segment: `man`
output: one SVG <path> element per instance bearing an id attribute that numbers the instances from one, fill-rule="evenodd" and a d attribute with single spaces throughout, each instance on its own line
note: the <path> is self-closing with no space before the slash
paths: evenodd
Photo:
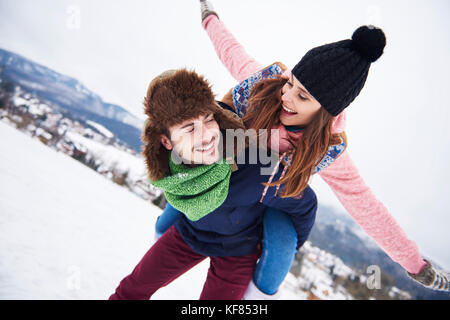
<path id="1" fill-rule="evenodd" d="M 150 83 L 144 103 L 148 118 L 143 134 L 144 148 L 143 152 L 152 184 L 162 189 L 169 203 L 184 214 L 175 223 L 148 251 L 130 275 L 124 278 L 110 299 L 149 299 L 154 292 L 172 281 L 207 257 L 212 261 L 200 299 L 241 299 L 251 280 L 256 263 L 260 255 L 259 243 L 262 235 L 262 217 L 266 207 L 278 209 L 287 213 L 293 221 L 298 237 L 298 248 L 305 241 L 314 223 L 317 203 L 313 190 L 308 187 L 300 199 L 276 197 L 271 189 L 259 203 L 267 177 L 260 174 L 262 163 L 228 163 L 223 154 L 229 154 L 231 146 L 222 140 L 227 138 L 225 130 L 244 129 L 242 122 L 230 112 L 217 104 L 208 82 L 194 72 L 179 70 L 162 73 Z M 249 159 L 249 147 L 241 152 L 247 153 L 245 159 Z"/>

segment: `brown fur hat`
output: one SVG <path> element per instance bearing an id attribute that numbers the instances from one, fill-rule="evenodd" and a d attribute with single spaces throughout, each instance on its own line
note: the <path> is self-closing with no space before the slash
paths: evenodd
<path id="1" fill-rule="evenodd" d="M 235 114 L 230 111 L 224 109 L 218 105 L 212 92 L 210 84 L 204 78 L 193 71 L 189 71 L 185 69 L 178 70 L 170 70 L 163 73 L 152 80 L 148 88 L 146 97 L 144 99 L 144 112 L 148 117 L 141 137 L 144 144 L 142 154 L 144 155 L 149 175 L 152 180 L 158 180 L 169 174 L 169 152 L 161 143 L 161 134 L 169 135 L 169 127 L 200 116 L 208 114 L 212 112 L 221 130 L 230 129 L 245 129 L 240 118 Z"/>

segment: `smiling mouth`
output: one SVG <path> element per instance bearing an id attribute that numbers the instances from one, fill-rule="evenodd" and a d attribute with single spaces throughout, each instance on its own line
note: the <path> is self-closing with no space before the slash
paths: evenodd
<path id="1" fill-rule="evenodd" d="M 213 148 L 215 139 L 213 137 L 213 140 L 208 144 L 204 146 L 199 148 L 196 148 L 193 150 L 201 152 L 209 151 Z"/>
<path id="2" fill-rule="evenodd" d="M 297 114 L 297 112 L 284 106 L 285 105 L 282 105 L 282 109 L 286 112 L 290 114 Z"/>

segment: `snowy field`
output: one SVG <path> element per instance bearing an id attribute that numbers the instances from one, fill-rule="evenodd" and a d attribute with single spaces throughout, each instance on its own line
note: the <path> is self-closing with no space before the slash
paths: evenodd
<path id="1" fill-rule="evenodd" d="M 141 199 L 126 189 L 117 185 L 75 160 L 62 153 L 57 152 L 5 123 L 0 121 L 0 203 L 0 299 L 106 299 L 112 294 L 122 278 L 129 274 L 151 245 L 154 237 L 154 223 L 161 210 L 150 203 Z M 166 287 L 159 290 L 151 299 L 198 299 L 206 277 L 209 263 L 207 259 Z M 302 299 L 306 296 L 288 289 L 290 284 L 285 282 L 282 299 Z"/>
<path id="2" fill-rule="evenodd" d="M 130 273 L 134 267 L 151 245 L 154 237 L 154 223 L 161 210 L 150 203 L 143 200 L 124 188 L 116 185 L 77 161 L 44 145 L 7 124 L 0 122 L 0 204 L 0 299 L 107 299 L 123 277 Z M 198 299 L 209 266 L 206 260 L 165 288 L 158 291 L 152 299 Z"/>

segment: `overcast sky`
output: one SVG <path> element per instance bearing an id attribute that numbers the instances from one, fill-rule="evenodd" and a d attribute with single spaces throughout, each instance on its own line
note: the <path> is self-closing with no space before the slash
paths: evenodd
<path id="1" fill-rule="evenodd" d="M 364 24 L 373 24 L 383 28 L 387 38 L 387 45 L 383 56 L 371 66 L 369 77 L 360 95 L 347 110 L 348 150 L 368 185 L 395 217 L 411 238 L 417 242 L 422 253 L 446 267 L 450 267 L 449 199 L 450 193 L 450 130 L 449 125 L 450 25 L 449 20 L 450 2 L 446 0 L 414 1 L 319 0 L 313 1 L 215 0 L 213 4 L 222 20 L 252 56 L 265 65 L 279 60 L 292 68 L 308 50 L 319 45 L 349 38 L 356 28 Z M 218 98 L 236 83 L 219 61 L 205 32 L 201 26 L 198 0 L 151 1 L 147 0 L 72 0 L 0 0 L 0 47 L 22 55 L 59 72 L 76 78 L 106 101 L 120 105 L 142 118 L 142 102 L 148 84 L 153 77 L 167 69 L 187 67 L 205 75 L 210 81 Z M 320 202 L 342 208 L 330 189 L 316 176 L 312 183 Z"/>

